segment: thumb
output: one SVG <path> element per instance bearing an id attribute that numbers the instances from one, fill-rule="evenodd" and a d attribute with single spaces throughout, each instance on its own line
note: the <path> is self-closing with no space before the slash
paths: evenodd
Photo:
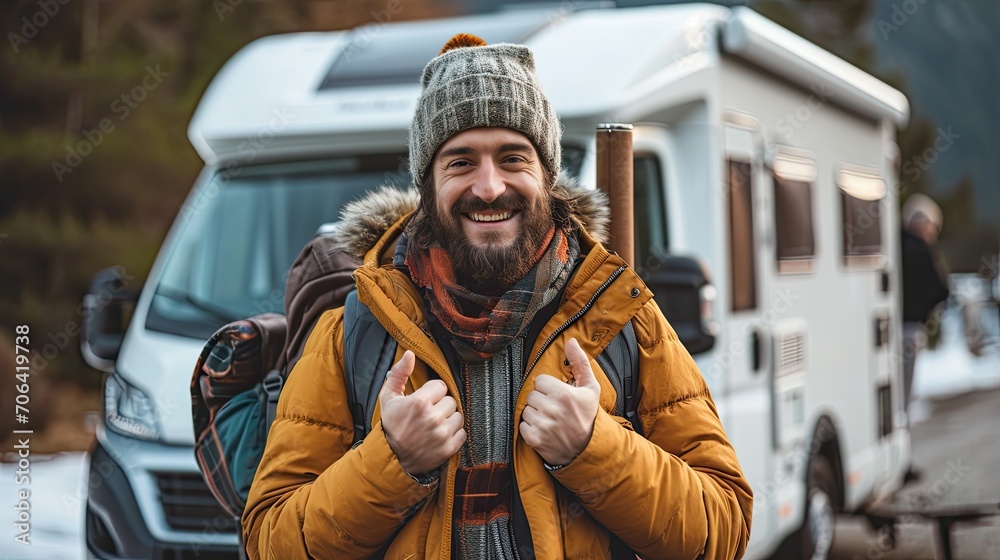
<path id="1" fill-rule="evenodd" d="M 407 350 L 402 357 L 388 372 L 380 394 L 380 398 L 386 398 L 402 396 L 407 382 L 414 369 L 415 357 L 413 351 Z"/>
<path id="2" fill-rule="evenodd" d="M 591 367 L 589 357 L 579 344 L 575 338 L 571 338 L 565 346 L 566 357 L 569 362 L 576 386 L 579 387 L 596 388 L 597 392 L 600 393 L 600 385 L 595 376 Z"/>

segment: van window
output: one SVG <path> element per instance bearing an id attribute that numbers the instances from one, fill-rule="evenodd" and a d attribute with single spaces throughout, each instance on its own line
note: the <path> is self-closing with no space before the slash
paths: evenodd
<path id="1" fill-rule="evenodd" d="M 366 190 L 395 178 L 396 186 L 401 187 L 409 183 L 403 154 L 344 157 L 318 162 L 253 166 L 217 174 L 181 208 L 179 230 L 163 269 L 147 318 L 147 329 L 204 339 L 225 323 L 263 312 L 283 312 L 284 286 L 288 269 L 303 247 L 322 224 L 336 221 L 343 204 L 362 196 Z"/>
<path id="2" fill-rule="evenodd" d="M 640 154 L 635 154 L 633 167 L 634 191 L 634 226 L 635 256 L 637 265 L 642 267 L 651 254 L 662 254 L 668 251 L 668 236 L 666 218 L 666 206 L 664 202 L 664 186 L 659 158 L 653 154 Z"/>
<path id="3" fill-rule="evenodd" d="M 837 174 L 837 183 L 840 190 L 843 221 L 843 249 L 845 258 L 878 256 L 884 254 L 882 236 L 882 208 L 887 188 L 884 181 L 879 175 L 876 168 L 841 169 Z"/>
<path id="4" fill-rule="evenodd" d="M 816 250 L 815 245 L 812 200 L 812 184 L 816 178 L 816 163 L 810 158 L 779 153 L 776 157 L 773 166 L 773 174 L 775 214 L 776 255 L 779 272 L 801 272 L 808 271 Z"/>
<path id="5" fill-rule="evenodd" d="M 729 159 L 727 163 L 727 182 L 729 205 L 730 277 L 733 311 L 756 309 L 756 298 L 755 247 L 753 229 L 753 208 L 751 163 Z"/>

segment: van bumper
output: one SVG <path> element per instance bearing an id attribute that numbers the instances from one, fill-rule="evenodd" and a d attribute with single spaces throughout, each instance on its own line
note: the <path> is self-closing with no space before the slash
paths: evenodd
<path id="1" fill-rule="evenodd" d="M 224 560 L 240 558 L 239 522 L 228 515 L 216 502 L 202 479 L 191 447 L 167 445 L 125 437 L 102 427 L 98 429 L 97 440 L 91 453 L 88 477 L 88 494 L 85 515 L 85 532 L 88 557 L 111 560 L 138 558 L 157 560 L 179 560 L 211 558 Z"/>

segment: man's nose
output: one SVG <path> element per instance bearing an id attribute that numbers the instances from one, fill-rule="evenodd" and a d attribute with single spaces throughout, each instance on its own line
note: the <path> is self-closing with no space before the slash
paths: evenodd
<path id="1" fill-rule="evenodd" d="M 492 161 L 488 161 L 481 165 L 472 188 L 472 193 L 479 198 L 488 203 L 492 202 L 505 192 L 506 188 L 501 175 L 500 170 L 496 164 Z"/>

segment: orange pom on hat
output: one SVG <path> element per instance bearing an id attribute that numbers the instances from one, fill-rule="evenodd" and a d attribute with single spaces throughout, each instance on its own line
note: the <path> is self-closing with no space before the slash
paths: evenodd
<path id="1" fill-rule="evenodd" d="M 452 37 L 442 48 L 439 53 L 439 55 L 454 49 L 466 47 L 470 47 L 487 46 L 486 41 L 474 35 L 466 33 L 459 33 Z"/>

